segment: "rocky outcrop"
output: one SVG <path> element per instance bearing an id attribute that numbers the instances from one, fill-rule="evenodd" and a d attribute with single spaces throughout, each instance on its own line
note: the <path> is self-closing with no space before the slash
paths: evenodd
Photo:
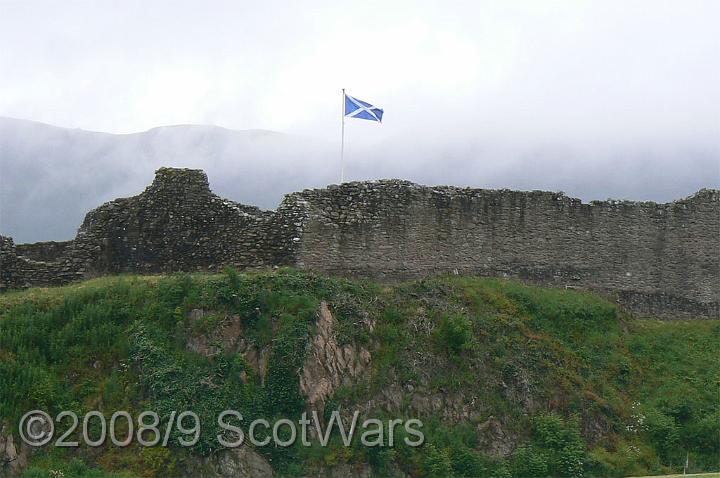
<path id="1" fill-rule="evenodd" d="M 223 317 L 216 326 L 210 330 L 191 334 L 187 342 L 188 349 L 205 357 L 211 357 L 221 353 L 237 353 L 242 355 L 246 362 L 260 380 L 261 385 L 264 385 L 267 374 L 270 347 L 258 347 L 246 339 L 243 334 L 242 319 L 237 314 Z M 212 314 L 201 309 L 193 309 L 189 315 L 191 329 L 201 327 L 201 321 L 205 320 Z M 247 376 L 242 376 L 243 381 L 247 380 Z"/>
<path id="2" fill-rule="evenodd" d="M 318 311 L 315 335 L 311 338 L 305 361 L 298 378 L 300 390 L 305 396 L 308 412 L 317 411 L 321 421 L 326 402 L 341 385 L 349 385 L 358 380 L 370 368 L 371 356 L 367 348 L 351 344 L 342 345 L 338 343 L 334 326 L 335 321 L 327 303 L 322 301 Z M 247 341 L 243 334 L 242 320 L 240 316 L 232 315 L 217 318 L 212 311 L 194 309 L 189 314 L 189 335 L 187 342 L 187 349 L 206 357 L 212 357 L 221 353 L 237 353 L 242 355 L 262 383 L 267 374 L 268 362 L 271 346 L 259 348 Z M 223 451 L 202 462 L 202 476 L 219 477 L 245 477 L 249 478 L 272 476 L 273 470 L 265 459 L 251 448 L 245 446 Z M 325 470 L 320 476 L 336 476 L 371 477 L 375 476 L 370 467 L 342 464 Z M 367 320 L 365 325 L 370 328 L 373 324 Z M 203 329 L 208 322 L 213 324 L 205 330 Z M 403 476 L 398 470 L 397 476 Z"/>
<path id="3" fill-rule="evenodd" d="M 369 367 L 371 359 L 370 352 L 365 348 L 350 344 L 342 345 L 338 343 L 334 328 L 334 319 L 328 307 L 327 303 L 323 301 L 318 312 L 317 331 L 310 344 L 310 348 L 306 356 L 300 377 L 300 390 L 307 398 L 307 407 L 310 412 L 314 411 L 318 412 L 318 416 L 323 416 L 326 401 L 341 385 L 349 385 L 358 380 Z"/>
<path id="4" fill-rule="evenodd" d="M 208 317 L 216 317 L 212 312 L 207 312 L 202 309 L 192 309 L 188 315 L 190 328 L 198 330 L 201 333 L 195 333 L 190 336 L 187 343 L 188 348 L 194 352 L 206 357 L 212 357 L 224 351 L 231 352 L 236 352 L 240 347 L 240 342 L 243 340 L 241 318 L 237 315 L 224 316 L 214 327 L 209 330 L 201 330 L 204 328 L 203 321 L 209 321 Z"/>
<path id="5" fill-rule="evenodd" d="M 18 476 L 24 471 L 28 464 L 30 449 L 22 444 L 15 441 L 13 436 L 8 427 L 4 426 L 0 428 L 0 476 L 5 477 L 11 477 Z"/>
<path id="6" fill-rule="evenodd" d="M 326 302 L 322 301 L 317 314 L 316 333 L 311 339 L 303 366 L 299 373 L 299 389 L 307 398 L 308 412 L 316 411 L 322 417 L 327 399 L 332 396 L 339 387 L 355 383 L 368 370 L 371 360 L 371 354 L 366 347 L 350 344 L 341 345 L 338 341 L 334 327 L 335 320 Z M 240 353 L 263 384 L 267 373 L 270 346 L 258 348 L 243 336 L 242 320 L 238 315 L 226 316 L 219 320 L 215 317 L 216 324 L 209 330 L 190 334 L 187 343 L 188 349 L 206 357 L 211 357 L 220 353 Z M 202 327 L 202 322 L 213 316 L 212 312 L 194 308 L 189 315 L 191 329 Z M 368 322 L 364 325 L 369 328 L 373 325 Z"/>
<path id="7" fill-rule="evenodd" d="M 202 468 L 197 476 L 202 476 L 210 478 L 270 478 L 276 475 L 274 471 L 267 460 L 257 452 L 248 446 L 241 446 L 236 448 L 224 450 L 212 456 L 204 461 Z"/>
<path id="8" fill-rule="evenodd" d="M 490 455 L 506 457 L 510 455 L 514 450 L 518 441 L 518 437 L 512 436 L 505 431 L 502 423 L 493 416 L 489 416 L 487 420 L 477 425 L 477 429 L 480 440 L 479 447 Z"/>
<path id="9" fill-rule="evenodd" d="M 326 468 L 322 468 L 316 473 L 312 475 L 315 478 L 406 478 L 409 476 L 401 470 L 395 465 L 387 466 L 382 473 L 378 473 L 368 465 L 354 464 L 340 464 L 333 467 Z"/>

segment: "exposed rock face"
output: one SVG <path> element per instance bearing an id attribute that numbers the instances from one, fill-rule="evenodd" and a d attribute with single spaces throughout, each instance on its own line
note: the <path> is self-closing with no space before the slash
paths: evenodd
<path id="1" fill-rule="evenodd" d="M 309 348 L 299 378 L 300 391 L 307 397 L 307 411 L 316 411 L 322 416 L 327 398 L 331 397 L 340 386 L 356 382 L 369 367 L 371 360 L 371 355 L 367 348 L 349 344 L 342 345 L 338 343 L 334 329 L 334 319 L 327 305 L 323 300 L 318 311 L 317 332 L 310 342 Z M 226 316 L 212 330 L 189 336 L 187 345 L 188 349 L 206 357 L 211 357 L 222 352 L 242 354 L 246 361 L 263 383 L 267 373 L 270 347 L 258 348 L 243 337 L 243 331 L 240 316 Z M 206 317 L 207 312 L 200 309 L 196 309 L 190 312 L 191 326 Z"/>
<path id="2" fill-rule="evenodd" d="M 327 398 L 331 397 L 340 386 L 353 384 L 368 368 L 371 360 L 371 354 L 366 348 L 348 344 L 342 346 L 338 343 L 333 329 L 334 319 L 327 305 L 323 300 L 318 311 L 317 332 L 311 341 L 299 378 L 300 391 L 307 397 L 307 411 L 316 411 L 322 416 Z M 235 315 L 224 317 L 212 330 L 189 336 L 187 345 L 188 349 L 206 357 L 211 357 L 223 352 L 241 354 L 263 383 L 267 375 L 270 347 L 258 348 L 243 337 L 243 331 L 240 316 Z M 190 312 L 191 327 L 206 316 L 206 312 L 198 308 Z"/>
<path id="3" fill-rule="evenodd" d="M 203 334 L 194 335 L 188 338 L 188 348 L 196 353 L 206 357 L 211 357 L 220 353 L 224 350 L 230 352 L 235 352 L 240 348 L 239 344 L 242 340 L 242 331 L 241 318 L 236 315 L 224 317 L 217 327 Z M 196 325 L 206 317 L 206 312 L 202 309 L 193 309 L 189 314 L 190 323 L 191 327 Z"/>
<path id="4" fill-rule="evenodd" d="M 111 201 L 88 213 L 74 241 L 14 246 L 10 238 L 0 238 L 0 288 L 56 284 L 107 273 L 216 270 L 226 265 L 247 268 L 287 265 L 334 274 L 383 278 L 411 278 L 448 273 L 512 277 L 564 287 L 587 288 L 610 294 L 629 311 L 666 318 L 720 317 L 720 191 L 703 189 L 691 197 L 665 204 L 623 201 L 595 201 L 587 204 L 559 193 L 420 186 L 406 181 L 357 182 L 288 194 L 274 213 L 222 199 L 210 191 L 206 174 L 198 170 L 161 168 L 151 186 L 138 196 Z"/>
<path id="5" fill-rule="evenodd" d="M 247 363 L 259 377 L 263 386 L 268 369 L 269 347 L 259 348 L 245 339 L 243 333 L 241 316 L 233 315 L 224 318 L 215 329 L 203 334 L 197 334 L 188 338 L 187 348 L 205 357 L 211 357 L 223 352 L 230 353 L 238 353 L 244 356 Z M 190 314 L 191 323 L 200 321 L 207 313 L 200 309 L 193 309 Z M 245 377 L 240 377 L 245 381 Z"/>
<path id="6" fill-rule="evenodd" d="M 300 377 L 300 391 L 307 396 L 307 406 L 309 411 L 317 411 L 321 418 L 327 398 L 332 396 L 340 386 L 350 384 L 357 380 L 368 367 L 371 360 L 370 352 L 365 348 L 352 345 L 339 346 L 333 329 L 334 319 L 326 303 L 322 302 L 318 314 L 317 333 L 312 339 L 309 352 L 306 357 Z"/>
<path id="7" fill-rule="evenodd" d="M 343 464 L 327 469 L 322 469 L 314 476 L 318 478 L 402 478 L 406 478 L 408 475 L 395 467 L 390 467 L 390 469 L 386 469 L 382 474 L 378 474 L 369 466 L 365 465 L 363 466 L 347 464 Z"/>
<path id="8" fill-rule="evenodd" d="M 480 446 L 489 454 L 497 456 L 509 456 L 514 451 L 517 441 L 516 437 L 509 436 L 504 430 L 501 423 L 494 416 L 490 416 L 486 421 L 477 426 L 478 433 L 481 441 Z"/>
<path id="9" fill-rule="evenodd" d="M 326 400 L 334 394 L 338 387 L 354 382 L 370 367 L 371 355 L 366 348 L 353 345 L 339 345 L 334 329 L 334 319 L 326 302 L 322 302 L 317 315 L 317 333 L 311 340 L 309 350 L 299 377 L 300 390 L 307 398 L 308 412 L 317 411 L 321 421 Z M 245 340 L 240 316 L 226 316 L 210 329 L 202 333 L 192 334 L 188 339 L 188 349 L 207 357 L 222 353 L 241 353 L 263 382 L 267 372 L 270 347 L 259 349 Z M 244 446 L 235 449 L 223 451 L 202 463 L 202 476 L 251 478 L 273 476 L 273 470 L 265 459 L 251 448 Z M 340 476 L 367 477 L 375 476 L 370 467 L 360 467 L 348 465 L 342 465 L 325 470 L 323 476 Z M 190 312 L 190 327 L 197 326 L 212 313 L 198 308 Z M 399 471 L 396 476 L 404 476 Z"/>
<path id="10" fill-rule="evenodd" d="M 247 446 L 241 446 L 239 447 L 222 451 L 204 460 L 200 470 L 195 471 L 194 475 L 212 478 L 269 478 L 275 476 L 274 471 L 266 459 L 253 449 Z"/>
<path id="11" fill-rule="evenodd" d="M 0 476 L 5 477 L 19 476 L 27 466 L 29 455 L 29 447 L 15 442 L 12 434 L 4 425 L 0 430 Z"/>

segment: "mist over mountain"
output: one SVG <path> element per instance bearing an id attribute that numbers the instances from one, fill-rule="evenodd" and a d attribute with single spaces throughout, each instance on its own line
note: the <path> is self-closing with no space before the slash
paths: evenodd
<path id="1" fill-rule="evenodd" d="M 72 239 L 86 212 L 106 201 L 139 193 L 151 182 L 155 169 L 166 165 L 204 169 L 210 177 L 213 190 L 223 196 L 265 208 L 274 208 L 286 192 L 306 187 L 326 185 L 335 171 L 321 166 L 329 154 L 323 146 L 301 138 L 263 130 L 234 131 L 214 126 L 185 125 L 154 128 L 143 133 L 120 135 L 61 128 L 33 122 L 5 118 L 0 118 L 0 230 L 19 242 Z"/>
<path id="2" fill-rule="evenodd" d="M 285 193 L 339 182 L 339 141 L 320 140 L 263 130 L 231 130 L 217 126 L 199 125 L 164 126 L 133 134 L 112 134 L 64 128 L 14 118 L 0 118 L 0 233 L 11 236 L 18 242 L 72 239 L 86 212 L 106 201 L 139 193 L 152 181 L 154 171 L 161 166 L 201 168 L 207 172 L 212 190 L 223 197 L 268 209 L 275 208 Z M 720 145 L 653 144 L 652 148 L 633 143 L 605 145 L 600 141 L 570 147 L 561 143 L 488 139 L 479 132 L 474 140 L 439 129 L 437 137 L 386 137 L 376 142 L 355 141 L 350 133 L 346 153 L 346 181 L 396 177 L 430 185 L 443 184 L 490 188 L 562 190 L 584 200 L 615 198 L 666 202 L 689 195 L 701 188 L 720 186 Z"/>

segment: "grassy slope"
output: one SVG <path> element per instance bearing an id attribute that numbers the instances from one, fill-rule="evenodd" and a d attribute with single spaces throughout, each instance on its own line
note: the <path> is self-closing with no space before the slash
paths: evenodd
<path id="1" fill-rule="evenodd" d="M 657 475 L 653 475 L 642 477 L 633 477 L 636 478 L 684 478 L 682 477 L 691 478 L 720 478 L 720 473 L 702 473 L 698 474 L 688 474 L 682 475 L 684 474 L 663 475 L 661 476 Z"/>
<path id="2" fill-rule="evenodd" d="M 370 463 L 380 474 L 396 465 L 414 476 L 576 476 L 622 476 L 678 472 L 688 451 L 695 472 L 720 469 L 720 407 L 718 396 L 720 325 L 717 321 L 664 322 L 652 320 L 625 320 L 612 305 L 589 294 L 530 287 L 507 281 L 456 277 L 410 282 L 391 286 L 333 279 L 290 271 L 246 275 L 231 272 L 221 275 L 104 278 L 65 287 L 8 293 L 0 295 L 0 417 L 14 426 L 22 413 L 39 407 L 53 414 L 68 409 L 78 412 L 127 410 L 135 416 L 145 408 L 167 414 L 172 410 L 195 410 L 209 427 L 192 451 L 170 448 L 83 448 L 76 454 L 55 450 L 35 457 L 27 476 L 50 476 L 48 470 L 61 469 L 74 476 L 100 476 L 100 470 L 116 470 L 119 476 L 163 476 L 183 470 L 194 457 L 213 453 L 214 416 L 226 408 L 239 409 L 246 418 L 297 417 L 304 407 L 296 375 L 312 330 L 319 301 L 326 300 L 337 319 L 339 341 L 366 345 L 374 356 L 368 380 L 339 390 L 327 407 L 349 409 L 379 396 L 381 391 L 396 386 L 402 394 L 399 414 L 413 417 L 411 389 L 475 407 L 469 417 L 444 416 L 440 410 L 423 415 L 427 442 L 421 449 L 342 447 L 336 439 L 328 449 L 298 447 L 261 449 L 277 470 L 296 475 L 337 462 Z M 240 356 L 224 355 L 209 360 L 187 351 L 187 337 L 211 331 L 227 312 L 241 315 L 247 339 L 261 347 L 272 343 L 268 377 L 263 386 Z M 506 459 L 489 456 L 485 435 L 477 430 L 492 415 L 516 450 Z M 190 323 L 186 313 L 195 307 L 217 312 L 198 323 Z M 361 325 L 363 316 L 376 321 L 373 333 Z"/>

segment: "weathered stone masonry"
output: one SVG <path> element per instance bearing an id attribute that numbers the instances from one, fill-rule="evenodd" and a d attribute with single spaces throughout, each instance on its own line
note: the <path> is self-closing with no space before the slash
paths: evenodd
<path id="1" fill-rule="evenodd" d="M 420 186 L 406 181 L 357 182 L 289 194 L 274 213 L 220 198 L 210 191 L 206 175 L 202 171 L 164 168 L 157 171 L 155 181 L 140 195 L 108 202 L 88 214 L 73 241 L 14 245 L 10 238 L 0 237 L 0 287 L 7 288 L 60 283 L 111 273 L 216 270 L 230 263 L 242 269 L 286 265 L 339 275 L 399 279 L 451 273 L 514 277 L 537 282 L 609 292 L 630 311 L 664 317 L 718 317 L 720 292 L 720 191 L 703 189 L 689 198 L 666 204 L 622 201 L 583 202 L 558 193 Z"/>

